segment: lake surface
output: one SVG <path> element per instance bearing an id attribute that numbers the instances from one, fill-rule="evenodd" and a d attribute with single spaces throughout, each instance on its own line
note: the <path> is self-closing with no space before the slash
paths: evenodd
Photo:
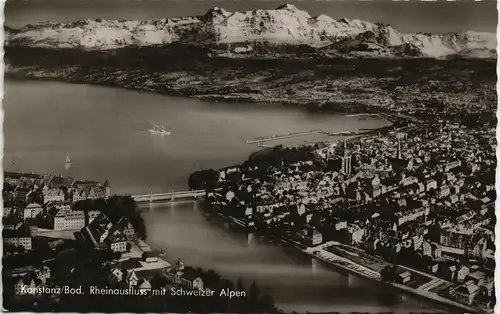
<path id="1" fill-rule="evenodd" d="M 152 93 L 130 91 L 122 89 L 50 82 L 5 81 L 4 115 L 5 145 L 4 168 L 9 171 L 64 173 L 77 178 L 103 181 L 109 179 L 113 193 L 132 193 L 163 192 L 187 189 L 188 175 L 196 170 L 229 166 L 243 161 L 253 152 L 259 149 L 256 145 L 247 145 L 245 141 L 260 136 L 314 130 L 337 131 L 353 131 L 362 128 L 373 128 L 383 126 L 386 122 L 376 119 L 347 118 L 342 116 L 309 113 L 295 108 L 254 104 L 218 103 L 189 99 L 170 97 Z M 172 131 L 172 136 L 153 135 L 146 131 L 151 127 L 150 121 L 163 126 Z M 318 140 L 317 136 L 290 139 L 285 142 L 297 144 Z M 64 170 L 66 154 L 71 157 L 72 163 L 70 169 Z"/>
<path id="2" fill-rule="evenodd" d="M 351 118 L 336 115 L 314 114 L 295 108 L 250 104 L 234 104 L 214 103 L 111 88 L 49 82 L 5 81 L 4 114 L 5 170 L 70 175 L 76 178 L 102 181 L 109 179 L 113 193 L 128 193 L 132 194 L 186 189 L 189 174 L 195 170 L 228 166 L 241 162 L 258 149 L 255 145 L 247 145 L 245 141 L 260 136 L 313 130 L 336 131 L 353 131 L 362 128 L 374 128 L 386 125 L 383 120 Z M 215 270 L 230 279 L 242 277 L 247 281 L 256 280 L 263 291 L 272 295 L 280 307 L 288 311 L 359 311 L 376 312 L 389 311 L 395 313 L 421 309 L 420 302 L 392 294 L 388 299 L 378 285 L 351 275 L 341 274 L 319 264 L 313 272 L 312 259 L 260 239 L 229 228 L 222 223 L 207 220 L 197 202 L 182 203 L 145 205 L 144 215 L 148 230 L 148 241 L 156 248 L 166 248 L 170 259 L 182 258 L 186 264 Z M 163 137 L 149 134 L 150 120 L 172 130 L 172 135 Z M 297 144 L 318 140 L 318 136 L 289 139 L 284 144 Z M 64 168 L 66 154 L 74 161 L 69 169 Z"/>

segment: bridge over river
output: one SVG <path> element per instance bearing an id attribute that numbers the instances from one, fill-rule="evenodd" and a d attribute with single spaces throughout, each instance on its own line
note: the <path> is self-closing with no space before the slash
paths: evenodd
<path id="1" fill-rule="evenodd" d="M 132 195 L 132 198 L 137 202 L 147 202 L 164 201 L 168 200 L 172 201 L 181 200 L 196 199 L 200 199 L 204 197 L 206 193 L 205 190 L 192 190 L 188 191 L 173 191 L 165 193 L 154 193 L 150 192 L 149 194 L 137 195 Z"/>

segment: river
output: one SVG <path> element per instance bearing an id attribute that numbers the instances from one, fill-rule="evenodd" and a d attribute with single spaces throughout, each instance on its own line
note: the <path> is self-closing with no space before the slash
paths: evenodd
<path id="1" fill-rule="evenodd" d="M 239 163 L 260 148 L 246 144 L 246 140 L 261 136 L 313 130 L 335 131 L 353 131 L 363 128 L 374 128 L 386 125 L 384 121 L 374 118 L 365 119 L 307 112 L 298 108 L 240 103 L 213 103 L 199 100 L 169 97 L 152 93 L 130 91 L 122 89 L 48 82 L 18 81 L 6 80 L 5 84 L 4 113 L 4 170 L 70 175 L 79 179 L 110 181 L 113 193 L 119 194 L 128 193 L 133 194 L 186 189 L 188 175 L 195 170 L 221 167 Z M 355 276 L 338 273 L 320 264 L 314 268 L 311 259 L 284 248 L 238 231 L 218 222 L 207 220 L 197 202 L 145 205 L 144 215 L 148 230 L 148 240 L 154 247 L 167 249 L 169 258 L 180 257 L 188 264 L 207 269 L 211 268 L 232 279 L 242 276 L 245 281 L 256 280 L 263 291 L 272 295 L 280 308 L 290 311 L 331 311 L 404 312 L 422 310 L 420 302 L 396 295 L 387 298 L 377 285 Z M 172 135 L 163 137 L 147 133 L 151 121 L 172 130 Z M 320 139 L 308 137 L 287 140 L 284 144 L 299 144 Z M 68 169 L 64 163 L 66 155 L 71 156 L 72 164 Z"/>
<path id="2" fill-rule="evenodd" d="M 206 269 L 214 269 L 225 277 L 235 281 L 241 277 L 248 288 L 254 279 L 263 292 L 271 294 L 279 307 L 288 312 L 336 312 L 347 313 L 351 312 L 376 313 L 385 312 L 407 314 L 411 312 L 439 312 L 411 298 L 382 289 L 380 285 L 355 275 L 338 272 L 328 265 L 301 254 L 298 250 L 281 246 L 240 230 L 216 219 L 206 220 L 201 203 L 190 201 L 185 202 L 163 203 L 141 205 L 148 230 L 148 242 L 156 249 L 164 248 L 167 252 L 167 259 L 173 263 L 178 256 L 187 264 Z"/>

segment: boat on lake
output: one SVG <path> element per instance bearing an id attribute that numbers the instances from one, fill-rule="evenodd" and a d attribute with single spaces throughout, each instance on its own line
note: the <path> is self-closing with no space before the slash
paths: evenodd
<path id="1" fill-rule="evenodd" d="M 152 126 L 153 126 L 152 128 L 148 130 L 151 134 L 169 135 L 171 135 L 171 131 L 166 130 L 164 126 L 160 126 L 155 124 L 156 123 L 151 122 Z"/>

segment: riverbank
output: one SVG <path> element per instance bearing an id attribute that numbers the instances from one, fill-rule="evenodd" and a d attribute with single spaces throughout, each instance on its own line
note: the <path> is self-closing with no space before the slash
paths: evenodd
<path id="1" fill-rule="evenodd" d="M 419 285 L 416 289 L 403 284 L 392 282 L 388 283 L 382 281 L 380 272 L 375 271 L 366 266 L 335 254 L 327 250 L 328 247 L 336 246 L 341 243 L 333 242 L 328 242 L 315 247 L 310 247 L 300 250 L 303 252 L 312 257 L 344 270 L 355 274 L 367 279 L 379 282 L 381 284 L 388 284 L 395 288 L 414 295 L 457 309 L 479 314 L 490 314 L 494 311 L 485 311 L 462 304 L 449 299 L 443 298 L 436 293 L 431 291 L 433 288 L 437 288 L 439 285 L 448 283 L 446 281 L 422 272 L 403 266 L 398 266 L 412 273 L 420 274 L 429 278 L 429 282 Z M 431 282 L 437 280 L 433 285 L 429 286 L 427 285 Z M 425 289 L 419 289 L 424 286 L 428 286 Z"/>
<path id="2" fill-rule="evenodd" d="M 425 277 L 428 279 L 421 279 L 416 288 L 394 282 L 384 282 L 381 277 L 380 271 L 376 271 L 366 265 L 356 262 L 351 259 L 340 256 L 327 250 L 329 248 L 342 245 L 334 241 L 330 241 L 314 247 L 307 247 L 295 241 L 289 240 L 279 237 L 279 242 L 290 246 L 312 258 L 326 263 L 331 266 L 338 269 L 369 280 L 375 282 L 379 285 L 388 285 L 397 290 L 422 299 L 428 301 L 435 303 L 438 307 L 443 307 L 450 308 L 454 310 L 462 310 L 470 313 L 483 314 L 492 314 L 492 311 L 483 311 L 442 297 L 432 291 L 440 287 L 446 286 L 449 282 L 425 273 L 403 266 L 397 265 L 402 269 L 422 278 Z M 217 217 L 234 224 L 242 228 L 248 232 L 250 230 L 256 234 L 261 235 L 268 238 L 269 236 L 249 227 L 244 221 L 231 216 L 226 216 L 216 212 Z"/>

